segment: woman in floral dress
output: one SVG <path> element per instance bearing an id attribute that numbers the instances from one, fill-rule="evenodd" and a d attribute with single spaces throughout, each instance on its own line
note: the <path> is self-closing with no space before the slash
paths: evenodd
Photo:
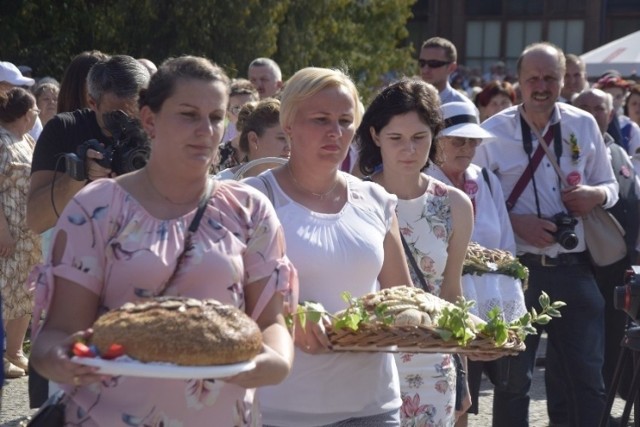
<path id="1" fill-rule="evenodd" d="M 36 106 L 35 99 L 29 92 L 21 88 L 14 88 L 4 93 L 0 93 L 0 207 L 0 282 L 6 338 L 6 349 L 3 362 L 5 375 L 10 378 L 24 376 L 29 362 L 23 353 L 23 343 L 32 312 L 33 299 L 31 293 L 26 290 L 25 284 L 30 270 L 41 258 L 39 237 L 26 227 L 26 198 L 29 187 L 29 180 L 33 150 L 35 142 L 28 133 L 33 126 L 39 112 Z"/>
<path id="2" fill-rule="evenodd" d="M 461 294 L 460 280 L 463 262 L 472 229 L 472 212 L 470 200 L 460 191 L 421 173 L 427 162 L 433 139 L 443 126 L 439 105 L 438 93 L 432 86 L 421 81 L 404 79 L 385 88 L 374 100 L 367 110 L 357 134 L 360 145 L 360 165 L 363 173 L 398 197 L 397 213 L 401 232 L 424 279 L 427 291 L 453 303 Z M 456 416 L 465 411 L 470 402 L 466 399 L 459 413 L 455 411 L 456 377 L 454 360 L 450 354 L 426 354 L 398 353 L 396 359 L 400 379 L 402 398 L 402 426 L 412 427 L 453 426 Z M 412 277 L 415 287 L 421 283 L 412 267 Z M 381 171 L 373 173 L 381 162 L 383 166 Z"/>
<path id="3" fill-rule="evenodd" d="M 65 208 L 55 228 L 48 262 L 41 270 L 36 288 L 46 311 L 46 319 L 34 342 L 32 358 L 35 368 L 46 377 L 60 384 L 69 398 L 66 405 L 66 425 L 75 426 L 258 426 L 262 423 L 254 398 L 255 387 L 277 384 L 286 377 L 292 364 L 293 342 L 284 320 L 285 300 L 294 303 L 295 271 L 285 254 L 282 229 L 270 202 L 253 188 L 234 181 L 215 181 L 201 220 L 187 247 L 184 237 L 207 186 L 209 168 L 223 133 L 228 94 L 228 79 L 222 70 L 203 58 L 186 56 L 170 59 L 161 65 L 140 98 L 140 121 L 151 139 L 152 152 L 147 165 L 140 170 L 111 179 L 100 179 L 84 187 Z M 254 318 L 262 330 L 264 350 L 253 359 L 256 368 L 225 379 L 171 379 L 99 375 L 94 368 L 72 362 L 68 355 L 75 340 L 91 335 L 88 330 L 99 315 L 108 310 L 158 294 L 167 282 L 165 295 L 217 300 L 238 307 Z M 184 249 L 186 254 L 173 277 L 178 257 Z"/>

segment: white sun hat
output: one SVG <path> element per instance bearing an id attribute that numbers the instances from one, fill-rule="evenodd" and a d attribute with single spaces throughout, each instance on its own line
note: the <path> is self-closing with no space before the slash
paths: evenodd
<path id="1" fill-rule="evenodd" d="M 444 129 L 440 132 L 439 136 L 447 136 L 469 138 L 490 138 L 495 136 L 479 126 L 479 121 L 475 107 L 471 103 L 465 102 L 452 102 L 441 105 L 441 109 L 444 120 Z"/>
<path id="2" fill-rule="evenodd" d="M 4 81 L 9 83 L 15 86 L 30 86 L 34 85 L 35 81 L 34 79 L 23 76 L 19 69 L 12 63 L 3 61 L 0 61 L 0 82 Z"/>

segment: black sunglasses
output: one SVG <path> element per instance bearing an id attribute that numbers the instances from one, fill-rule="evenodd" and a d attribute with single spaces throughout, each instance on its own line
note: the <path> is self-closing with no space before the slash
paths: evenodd
<path id="1" fill-rule="evenodd" d="M 447 61 L 434 60 L 430 60 L 418 59 L 418 63 L 420 68 L 427 66 L 430 68 L 439 68 L 452 63 Z"/>

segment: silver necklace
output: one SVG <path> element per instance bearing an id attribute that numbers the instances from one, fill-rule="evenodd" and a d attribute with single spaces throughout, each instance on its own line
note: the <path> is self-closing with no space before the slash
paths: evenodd
<path id="1" fill-rule="evenodd" d="M 164 200 L 174 205 L 180 206 L 184 206 L 193 204 L 196 200 L 192 200 L 184 202 L 176 202 L 172 200 L 167 196 L 158 190 L 151 179 L 150 175 L 147 168 L 145 166 L 144 171 L 145 177 L 153 191 Z M 198 200 L 199 200 L 201 196 L 198 196 Z"/>
<path id="2" fill-rule="evenodd" d="M 296 187 L 303 191 L 312 195 L 322 200 L 332 193 L 336 188 L 340 181 L 338 178 L 331 188 L 327 191 L 323 193 L 316 193 L 306 189 L 300 184 L 293 174 L 288 161 L 286 167 L 289 175 L 293 181 Z"/>

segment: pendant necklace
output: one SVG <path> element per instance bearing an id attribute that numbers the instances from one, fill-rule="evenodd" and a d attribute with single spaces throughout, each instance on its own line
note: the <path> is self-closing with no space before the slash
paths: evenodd
<path id="1" fill-rule="evenodd" d="M 321 200 L 323 200 L 328 196 L 335 190 L 337 186 L 340 181 L 338 178 L 331 188 L 327 191 L 323 193 L 316 193 L 306 189 L 300 184 L 293 174 L 292 170 L 290 168 L 288 161 L 286 166 L 288 173 L 297 188 L 318 198 Z"/>

